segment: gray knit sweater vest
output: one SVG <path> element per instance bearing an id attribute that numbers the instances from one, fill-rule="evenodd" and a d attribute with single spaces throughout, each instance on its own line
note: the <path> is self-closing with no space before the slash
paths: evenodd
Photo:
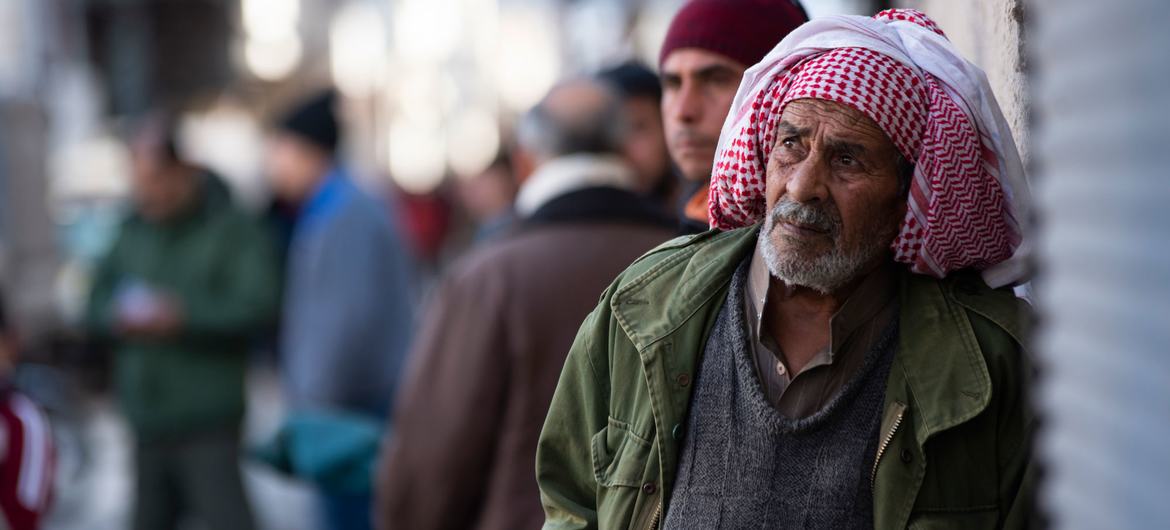
<path id="1" fill-rule="evenodd" d="M 869 477 L 876 450 L 886 382 L 893 357 L 897 333 L 897 319 L 882 333 L 857 373 L 823 409 L 804 419 L 792 420 L 780 414 L 765 399 L 748 348 L 743 298 L 747 267 L 741 266 L 733 277 L 728 296 L 706 344 L 695 387 L 676 479 L 663 528 L 672 530 L 759 529 L 872 529 L 872 495 Z"/>

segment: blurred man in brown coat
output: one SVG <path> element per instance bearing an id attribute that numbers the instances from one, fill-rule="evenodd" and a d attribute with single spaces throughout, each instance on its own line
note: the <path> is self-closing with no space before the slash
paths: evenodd
<path id="1" fill-rule="evenodd" d="M 519 124 L 516 168 L 523 180 L 515 208 L 522 221 L 515 233 L 472 254 L 455 264 L 437 293 L 410 358 L 413 364 L 395 410 L 395 431 L 387 442 L 380 467 L 377 519 L 383 529 L 437 530 L 442 529 L 516 530 L 540 528 L 544 518 L 534 471 L 536 443 L 568 349 L 580 324 L 615 275 L 644 252 L 672 236 L 673 224 L 632 191 L 638 186 L 634 172 L 619 155 L 625 129 L 619 101 L 609 89 L 595 81 L 575 80 L 557 86 Z"/>

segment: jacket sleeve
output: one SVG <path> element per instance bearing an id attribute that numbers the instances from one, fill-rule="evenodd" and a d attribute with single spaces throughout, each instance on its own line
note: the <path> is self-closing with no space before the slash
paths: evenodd
<path id="1" fill-rule="evenodd" d="M 990 321 L 973 315 L 971 321 L 982 349 L 992 354 L 987 359 L 996 397 L 998 420 L 996 438 L 998 445 L 996 449 L 999 483 L 1000 527 L 1006 529 L 1025 529 L 1035 526 L 1034 502 L 1035 468 L 1032 457 L 1032 442 L 1035 425 L 1034 417 L 1028 396 L 1032 379 L 1032 366 L 1025 347 Z M 1025 318 L 1027 306 L 1020 304 L 1021 318 Z"/>
<path id="2" fill-rule="evenodd" d="M 120 234 L 105 255 L 101 258 L 93 272 L 90 289 L 83 317 L 83 324 L 87 333 L 97 338 L 106 339 L 111 338 L 114 332 L 114 315 L 113 300 L 119 279 L 118 262 L 122 236 Z"/>
<path id="3" fill-rule="evenodd" d="M 449 529 L 474 527 L 491 471 L 500 425 L 504 414 L 511 363 L 501 300 L 506 286 L 476 278 L 448 279 L 440 288 L 427 313 L 422 330 L 409 357 L 411 366 L 394 408 L 394 429 L 388 433 L 378 468 L 376 513 L 379 529 L 418 528 Z"/>
<path id="4" fill-rule="evenodd" d="M 1017 358 L 1018 364 L 1013 371 L 1017 378 L 1008 384 L 1016 389 L 1005 393 L 1006 398 L 1002 405 L 998 429 L 1000 477 L 1000 504 L 1004 513 L 1003 529 L 1024 529 L 1033 527 L 1036 523 L 1034 506 L 1036 469 L 1032 456 L 1035 422 L 1027 395 L 1032 380 L 1030 376 L 1032 368 L 1023 352 Z"/>
<path id="5" fill-rule="evenodd" d="M 234 212 L 232 221 L 224 231 L 222 268 L 209 288 L 182 293 L 183 332 L 195 338 L 242 338 L 262 331 L 275 320 L 279 295 L 279 272 L 274 244 L 261 222 Z"/>
<path id="6" fill-rule="evenodd" d="M 569 353 L 538 443 L 536 468 L 542 503 L 546 514 L 544 530 L 597 529 L 596 497 L 597 484 L 592 465 L 590 443 L 593 435 L 604 428 L 608 417 L 608 351 L 610 322 L 608 294 L 583 323 Z"/>

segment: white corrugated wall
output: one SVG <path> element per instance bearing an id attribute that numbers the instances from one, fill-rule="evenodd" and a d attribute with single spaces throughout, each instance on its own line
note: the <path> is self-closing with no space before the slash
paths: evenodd
<path id="1" fill-rule="evenodd" d="M 1043 379 L 1037 400 L 1045 422 L 1037 453 L 1048 468 L 1041 499 L 1058 529 L 1170 529 L 1170 2 L 1163 0 L 1096 1 L 1039 0 L 1030 4 L 1031 48 L 1035 76 L 1033 107 L 1036 112 L 1034 182 L 1042 213 L 1038 298 L 1042 317 L 1038 347 Z"/>

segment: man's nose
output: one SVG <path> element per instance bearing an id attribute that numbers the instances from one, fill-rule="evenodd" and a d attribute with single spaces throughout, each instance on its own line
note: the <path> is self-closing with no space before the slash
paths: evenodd
<path id="1" fill-rule="evenodd" d="M 668 109 L 671 118 L 678 122 L 687 123 L 693 123 L 699 121 L 703 113 L 703 102 L 701 93 L 696 88 L 693 83 L 683 82 L 679 88 L 671 105 L 672 108 Z"/>
<path id="2" fill-rule="evenodd" d="M 810 156 L 792 168 L 785 185 L 785 193 L 792 200 L 799 203 L 810 203 L 828 200 L 828 189 L 825 181 L 828 176 L 828 169 L 825 164 L 814 157 Z"/>

